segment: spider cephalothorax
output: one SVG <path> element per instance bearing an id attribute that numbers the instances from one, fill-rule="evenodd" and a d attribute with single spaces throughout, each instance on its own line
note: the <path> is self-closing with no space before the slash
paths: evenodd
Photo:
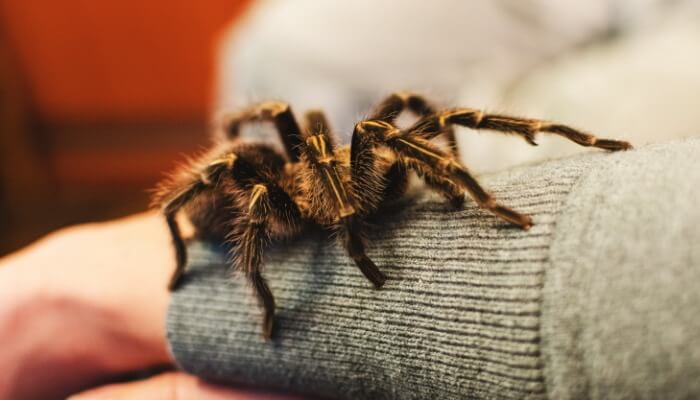
<path id="1" fill-rule="evenodd" d="M 532 219 L 498 203 L 459 161 L 453 126 L 493 130 L 518 135 L 534 146 L 535 133 L 544 132 L 563 136 L 579 144 L 614 151 L 631 148 L 627 142 L 598 138 L 567 126 L 540 120 L 485 113 L 476 109 L 462 108 L 437 111 L 422 97 L 408 93 L 397 93 L 386 98 L 368 118 L 356 124 L 350 146 L 337 146 L 323 113 L 316 111 L 305 113 L 303 129 L 299 127 L 288 105 L 280 102 L 265 102 L 231 115 L 226 125 L 227 139 L 159 186 L 155 201 L 162 209 L 173 237 L 177 263 L 169 288 L 175 288 L 183 274 L 186 262 L 186 250 L 175 216 L 181 208 L 185 211 L 195 228 L 197 238 L 228 241 L 232 242 L 232 265 L 245 274 L 264 308 L 263 336 L 271 338 L 275 305 L 273 296 L 262 274 L 263 254 L 269 242 L 299 235 L 311 224 L 336 230 L 349 256 L 377 289 L 383 285 L 385 277 L 365 252 L 364 221 L 367 216 L 381 212 L 382 207 L 403 195 L 406 189 L 409 171 L 414 171 L 430 187 L 456 206 L 462 205 L 466 192 L 480 206 L 500 218 L 524 229 L 531 227 Z M 253 121 L 269 121 L 274 123 L 286 150 L 286 157 L 266 145 L 251 143 L 237 139 L 241 124 Z M 417 122 L 401 130 L 394 121 L 406 109 L 417 115 Z M 439 146 L 433 139 L 445 135 L 446 145 Z"/>

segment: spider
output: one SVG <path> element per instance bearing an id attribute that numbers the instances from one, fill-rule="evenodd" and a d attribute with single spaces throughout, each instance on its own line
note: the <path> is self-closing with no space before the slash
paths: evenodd
<path id="1" fill-rule="evenodd" d="M 227 137 L 204 155 L 189 163 L 159 185 L 154 201 L 161 208 L 172 236 L 176 257 L 176 267 L 168 287 L 173 291 L 182 278 L 186 263 L 186 249 L 176 218 L 180 209 L 186 213 L 195 229 L 197 239 L 227 241 L 232 243 L 231 262 L 234 268 L 244 273 L 263 309 L 262 334 L 268 340 L 273 334 L 274 298 L 262 273 L 264 251 L 271 242 L 301 235 L 305 229 L 315 225 L 337 231 L 348 255 L 376 289 L 385 283 L 385 276 L 366 253 L 365 222 L 368 216 L 379 213 L 406 193 L 409 171 L 414 171 L 427 185 L 456 207 L 462 205 L 466 192 L 480 206 L 499 218 L 526 230 L 534 224 L 530 217 L 498 203 L 460 162 L 453 127 L 462 126 L 474 129 L 486 129 L 516 135 L 535 146 L 535 133 L 544 132 L 562 136 L 578 144 L 614 151 L 632 148 L 628 142 L 599 138 L 562 124 L 533 119 L 486 113 L 477 109 L 457 108 L 439 111 L 422 96 L 411 93 L 395 93 L 384 99 L 368 117 L 355 125 L 350 146 L 339 146 L 323 113 L 316 110 L 305 113 L 303 128 L 299 126 L 288 104 L 276 101 L 260 103 L 229 116 L 224 126 Z M 243 123 L 272 121 L 286 149 L 286 157 L 267 145 L 243 141 L 238 138 Z M 405 111 L 413 113 L 417 120 L 409 127 L 401 130 L 395 120 Z M 442 145 L 433 140 L 439 136 L 446 138 Z"/>

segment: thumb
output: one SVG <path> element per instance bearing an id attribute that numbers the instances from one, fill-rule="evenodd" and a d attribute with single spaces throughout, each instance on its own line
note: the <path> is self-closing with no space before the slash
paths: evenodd
<path id="1" fill-rule="evenodd" d="M 284 396 L 264 394 L 234 389 L 207 383 L 193 376 L 179 372 L 168 372 L 140 381 L 108 385 L 86 391 L 72 396 L 67 400 L 138 400 L 142 399 L 153 400 L 265 400 L 281 400 L 292 399 L 292 396 Z"/>

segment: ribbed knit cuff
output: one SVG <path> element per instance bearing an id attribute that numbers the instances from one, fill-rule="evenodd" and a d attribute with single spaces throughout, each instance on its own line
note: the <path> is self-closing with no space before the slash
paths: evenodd
<path id="1" fill-rule="evenodd" d="M 265 272 L 277 302 L 277 336 L 272 343 L 261 338 L 261 312 L 242 276 L 231 272 L 221 251 L 199 244 L 190 247 L 190 262 L 184 286 L 174 294 L 168 317 L 168 333 L 172 351 L 182 369 L 212 380 L 340 399 L 377 398 L 388 399 L 465 398 L 546 398 L 540 342 L 540 324 L 542 288 L 556 217 L 568 192 L 586 166 L 585 162 L 572 163 L 564 160 L 513 170 L 483 179 L 485 184 L 501 203 L 533 216 L 535 225 L 527 232 L 514 228 L 479 209 L 468 199 L 465 209 L 457 211 L 432 195 L 409 203 L 405 209 L 384 218 L 370 238 L 369 255 L 389 278 L 381 290 L 374 290 L 339 246 L 316 235 L 287 245 L 274 247 L 268 254 Z"/>

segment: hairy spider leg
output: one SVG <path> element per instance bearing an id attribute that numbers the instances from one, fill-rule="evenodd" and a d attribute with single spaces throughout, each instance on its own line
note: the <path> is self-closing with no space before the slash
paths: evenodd
<path id="1" fill-rule="evenodd" d="M 386 278 L 376 265 L 366 254 L 363 235 L 363 230 L 361 221 L 357 215 L 356 204 L 355 200 L 348 192 L 340 177 L 337 168 L 337 160 L 325 134 L 307 137 L 305 149 L 313 169 L 318 172 L 325 187 L 326 191 L 333 200 L 338 218 L 337 225 L 341 230 L 346 251 L 366 278 L 378 289 L 385 283 Z"/>
<path id="2" fill-rule="evenodd" d="M 244 123 L 253 122 L 260 122 L 271 121 L 274 125 L 284 145 L 287 156 L 291 162 L 295 162 L 299 160 L 300 154 L 299 146 L 302 144 L 303 136 L 289 104 L 277 101 L 267 101 L 231 114 L 224 116 L 227 137 L 233 139 L 239 136 L 241 127 Z"/>
<path id="3" fill-rule="evenodd" d="M 234 262 L 234 266 L 245 274 L 251 284 L 260 303 L 264 307 L 263 330 L 264 339 L 270 339 L 272 335 L 275 307 L 275 300 L 267 283 L 261 272 L 263 260 L 263 251 L 269 243 L 270 239 L 267 229 L 267 220 L 272 207 L 267 186 L 262 184 L 255 184 L 251 191 L 247 214 L 246 226 L 236 245 Z"/>
<path id="4" fill-rule="evenodd" d="M 231 152 L 225 154 L 211 162 L 197 174 L 193 174 L 191 180 L 181 189 L 167 194 L 162 204 L 162 212 L 164 215 L 172 238 L 176 257 L 176 268 L 171 278 L 168 286 L 169 290 L 174 290 L 177 286 L 184 272 L 187 260 L 186 249 L 179 226 L 176 220 L 177 212 L 190 201 L 204 190 L 208 188 L 212 183 L 218 181 L 220 176 L 226 171 L 233 169 L 238 156 Z"/>
<path id="5" fill-rule="evenodd" d="M 408 167 L 420 167 L 419 174 L 427 171 L 431 179 L 435 177 L 440 178 L 432 183 L 440 185 L 440 189 L 450 197 L 452 189 L 449 184 L 456 184 L 467 191 L 480 207 L 484 208 L 503 220 L 519 226 L 524 229 L 528 229 L 533 225 L 530 217 L 517 212 L 496 202 L 495 198 L 484 189 L 464 166 L 459 163 L 454 155 L 447 154 L 433 145 L 427 140 L 417 136 L 411 136 L 412 130 L 404 132 L 389 123 L 382 121 L 362 121 L 356 125 L 356 135 L 373 136 L 406 160 Z M 452 193 L 455 197 L 460 194 Z"/>
<path id="6" fill-rule="evenodd" d="M 562 136 L 582 146 L 590 146 L 612 151 L 632 149 L 631 144 L 625 141 L 598 138 L 593 135 L 562 124 L 536 119 L 523 118 L 500 114 L 490 114 L 476 109 L 466 108 L 456 108 L 432 114 L 424 117 L 407 130 L 411 134 L 428 140 L 437 136 L 447 127 L 454 125 L 464 126 L 473 129 L 484 129 L 507 133 L 512 133 L 520 136 L 532 145 L 537 145 L 534 135 L 540 132 L 549 133 Z"/>
<path id="7" fill-rule="evenodd" d="M 273 336 L 275 305 L 275 301 L 267 282 L 262 273 L 264 252 L 271 241 L 294 234 L 300 227 L 301 213 L 289 194 L 282 187 L 282 177 L 267 173 L 257 165 L 260 161 L 252 161 L 241 154 L 236 166 L 231 172 L 231 176 L 242 191 L 232 196 L 243 202 L 241 212 L 234 215 L 230 223 L 230 233 L 228 238 L 234 245 L 231 250 L 231 261 L 234 270 L 241 271 L 251 284 L 255 294 L 264 310 L 262 333 L 266 340 Z"/>
<path id="8" fill-rule="evenodd" d="M 317 109 L 307 111 L 304 115 L 304 122 L 306 137 L 321 134 L 325 135 L 329 146 L 334 149 L 337 145 L 336 141 L 327 118 L 324 111 Z"/>
<path id="9" fill-rule="evenodd" d="M 449 180 L 434 173 L 429 169 L 418 163 L 413 162 L 409 159 L 403 159 L 392 166 L 386 176 L 388 182 L 385 195 L 388 201 L 400 196 L 405 192 L 408 180 L 407 169 L 413 169 L 422 177 L 428 186 L 435 190 L 448 200 L 455 207 L 460 207 L 464 201 L 464 190 Z M 388 96 L 378 104 L 369 119 L 383 121 L 394 125 L 397 118 L 402 112 L 409 110 L 420 118 L 436 113 L 436 109 L 425 97 L 411 92 L 397 92 Z M 440 133 L 444 134 L 451 153 L 459 158 L 459 153 L 454 130 L 452 125 L 447 125 Z M 403 165 L 405 161 L 412 165 Z"/>
<path id="10" fill-rule="evenodd" d="M 374 167 L 376 156 L 374 150 L 377 146 L 386 145 L 384 136 L 388 130 L 399 130 L 387 122 L 379 121 L 366 121 L 357 124 L 354 131 L 351 148 L 351 155 L 353 182 L 358 193 L 370 193 L 378 187 L 385 185 L 384 193 L 381 198 L 391 201 L 401 197 L 405 192 L 407 184 L 407 169 L 412 169 L 425 181 L 427 185 L 447 199 L 453 206 L 458 207 L 463 204 L 465 191 L 458 185 L 448 178 L 438 173 L 432 168 L 417 160 L 407 157 L 402 157 L 391 166 L 382 180 Z"/>
<path id="11" fill-rule="evenodd" d="M 440 173 L 437 173 L 426 164 L 411 158 L 407 158 L 405 161 L 409 168 L 413 169 L 419 177 L 422 177 L 427 185 L 437 192 L 443 197 L 449 201 L 454 208 L 461 208 L 465 200 L 465 190 L 449 178 Z"/>
<path id="12" fill-rule="evenodd" d="M 382 287 L 386 281 L 386 277 L 379 269 L 376 265 L 366 254 L 363 234 L 364 230 L 361 219 L 356 215 L 343 217 L 342 221 L 345 229 L 344 244 L 346 251 L 366 278 L 372 283 L 374 287 L 378 289 Z"/>
<path id="13" fill-rule="evenodd" d="M 405 110 L 409 110 L 420 118 L 436 113 L 436 108 L 424 97 L 415 93 L 409 92 L 397 92 L 388 96 L 378 104 L 368 120 L 380 120 L 395 125 L 396 118 Z M 449 148 L 453 154 L 458 155 L 458 148 L 454 130 L 451 125 L 447 125 L 438 133 L 443 133 L 446 137 Z"/>

